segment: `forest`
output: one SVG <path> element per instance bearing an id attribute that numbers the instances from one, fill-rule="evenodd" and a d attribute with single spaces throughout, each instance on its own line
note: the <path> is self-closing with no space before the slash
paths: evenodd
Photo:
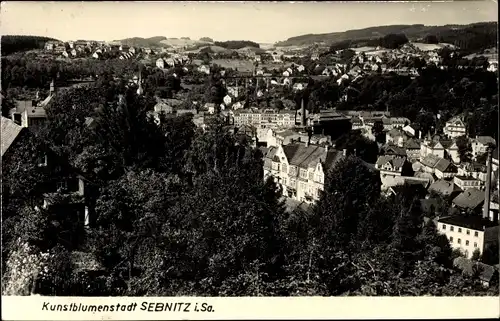
<path id="1" fill-rule="evenodd" d="M 27 51 L 35 49 L 43 49 L 47 41 L 59 41 L 52 38 L 36 36 L 30 36 L 10 35 L 6 35 L 1 37 L 1 53 L 3 57 L 12 53 L 17 52 Z"/>
<path id="2" fill-rule="evenodd" d="M 432 221 L 425 222 L 414 190 L 408 185 L 403 193 L 390 197 L 381 196 L 379 175 L 357 157 L 349 156 L 337 163 L 327 175 L 325 189 L 318 203 L 309 211 L 298 210 L 286 212 L 275 182 L 263 179 L 261 151 L 251 147 L 246 139 L 233 134 L 221 120 L 213 119 L 205 132 L 195 128 L 190 115 L 173 118 L 163 118 L 159 126 L 146 114 L 155 102 L 130 90 L 119 100 L 119 90 L 104 82 L 93 88 L 74 88 L 58 95 L 47 111 L 49 119 L 46 126 L 32 132 L 27 141 L 3 167 L 3 185 L 9 187 L 2 217 L 3 293 L 90 296 L 178 296 L 182 295 L 217 296 L 380 295 L 390 296 L 417 295 L 455 296 L 466 295 L 498 295 L 498 286 L 483 288 L 476 275 L 464 275 L 453 267 L 452 261 L 456 256 L 445 237 L 438 234 Z M 90 184 L 97 215 L 90 229 L 84 230 L 48 209 L 33 210 L 38 201 L 37 188 L 55 176 L 52 172 L 41 173 L 36 165 L 36 151 L 42 146 L 48 148 L 82 174 Z M 87 125 L 87 116 L 95 120 L 94 125 Z M 82 261 L 74 253 L 87 253 Z"/>

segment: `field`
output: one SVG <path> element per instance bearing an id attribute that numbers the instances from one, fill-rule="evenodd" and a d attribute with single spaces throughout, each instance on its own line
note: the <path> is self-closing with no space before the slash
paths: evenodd
<path id="1" fill-rule="evenodd" d="M 211 61 L 211 63 L 216 64 L 224 68 L 229 68 L 238 69 L 238 71 L 253 71 L 254 66 L 252 61 L 247 60 L 231 59 L 216 59 Z"/>

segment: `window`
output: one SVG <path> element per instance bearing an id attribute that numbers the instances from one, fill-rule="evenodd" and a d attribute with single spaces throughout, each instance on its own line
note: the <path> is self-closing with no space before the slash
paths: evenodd
<path id="1" fill-rule="evenodd" d="M 457 243 L 460 244 L 461 244 L 461 240 L 462 239 L 458 238 Z"/>
<path id="2" fill-rule="evenodd" d="M 300 177 L 303 178 L 307 179 L 307 171 L 303 169 L 300 169 Z"/>
<path id="3" fill-rule="evenodd" d="M 478 237 L 478 233 L 479 232 L 475 231 L 474 236 L 477 237 Z"/>
<path id="4" fill-rule="evenodd" d="M 474 242 L 474 248 L 477 248 L 477 244 L 478 243 Z"/>
<path id="5" fill-rule="evenodd" d="M 453 237 L 450 237 L 449 239 L 450 243 L 453 243 Z"/>
<path id="6" fill-rule="evenodd" d="M 454 227 L 452 225 L 450 228 L 450 231 L 454 232 L 452 231 L 454 231 Z"/>
<path id="7" fill-rule="evenodd" d="M 468 246 L 469 246 L 469 241 L 467 239 L 465 245 Z"/>
<path id="8" fill-rule="evenodd" d="M 470 235 L 470 230 L 466 230 L 466 234 L 469 235 Z"/>
<path id="9" fill-rule="evenodd" d="M 287 172 L 287 165 L 286 164 L 282 164 L 282 172 Z"/>
<path id="10" fill-rule="evenodd" d="M 444 223 L 442 226 L 443 231 L 444 230 L 446 230 L 446 225 Z"/>
<path id="11" fill-rule="evenodd" d="M 462 229 L 460 228 L 458 228 L 458 233 L 461 233 L 462 231 Z"/>

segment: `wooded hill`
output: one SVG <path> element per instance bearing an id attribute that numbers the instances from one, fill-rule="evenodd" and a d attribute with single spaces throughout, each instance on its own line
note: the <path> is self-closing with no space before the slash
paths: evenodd
<path id="1" fill-rule="evenodd" d="M 498 26 L 498 22 L 484 22 L 465 25 L 426 26 L 421 24 L 411 25 L 398 25 L 380 26 L 354 30 L 350 30 L 343 32 L 338 32 L 322 34 L 309 34 L 290 38 L 285 41 L 279 42 L 275 46 L 291 46 L 310 45 L 315 43 L 322 42 L 329 44 L 346 41 L 351 41 L 354 45 L 363 46 L 367 41 L 381 38 L 390 34 L 405 34 L 408 39 L 414 41 L 421 40 L 430 35 L 434 35 L 438 38 L 440 42 L 453 44 L 463 48 L 483 48 L 488 48 L 496 46 L 497 30 Z"/>
<path id="2" fill-rule="evenodd" d="M 2 56 L 8 55 L 15 52 L 26 51 L 36 49 L 43 49 L 46 42 L 49 41 L 59 41 L 53 38 L 36 36 L 12 35 L 6 35 L 1 37 L 1 52 Z"/>

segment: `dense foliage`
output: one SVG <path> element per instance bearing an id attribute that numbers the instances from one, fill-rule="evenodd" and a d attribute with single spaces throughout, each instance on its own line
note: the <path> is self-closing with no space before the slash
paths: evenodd
<path id="1" fill-rule="evenodd" d="M 8 286 L 4 291 L 33 291 L 44 294 L 61 295 L 220 295 L 441 295 L 486 294 L 494 290 L 482 289 L 477 278 L 461 276 L 451 265 L 452 254 L 447 240 L 437 234 L 434 226 L 422 224 L 422 214 L 410 186 L 406 193 L 395 198 L 381 196 L 379 175 L 354 155 L 343 159 L 329 172 L 324 193 L 311 212 L 287 212 L 279 198 L 279 190 L 272 180 L 262 180 L 262 154 L 232 134 L 223 123 L 215 118 L 206 131 L 196 130 L 189 117 L 163 118 L 159 127 L 145 113 L 152 107 L 146 98 L 139 97 L 131 90 L 122 97 L 99 93 L 110 88 L 82 88 L 69 91 L 58 97 L 48 111 L 49 126 L 32 138 L 40 137 L 98 186 L 95 205 L 98 215 L 94 225 L 88 232 L 66 224 L 54 213 L 33 210 L 28 195 L 13 193 L 5 206 L 11 209 L 10 215 L 3 217 L 3 237 L 7 271 L 4 275 Z M 82 271 L 73 253 L 83 251 L 90 254 L 101 268 Z M 354 133 L 340 141 L 346 148 L 357 149 L 368 143 Z M 28 251 L 28 245 L 35 266 L 29 270 L 19 265 L 19 254 Z M 29 162 L 19 162 L 26 182 L 36 178 L 37 169 L 28 167 Z M 80 242 L 68 244 L 63 238 L 68 229 Z M 23 274 L 23 284 L 12 284 L 12 275 Z M 90 115 L 96 121 L 90 128 L 85 120 Z M 358 155 L 370 162 L 373 155 Z M 32 273 L 41 271 L 35 284 Z M 462 286 L 470 287 L 470 291 L 463 292 Z"/>

